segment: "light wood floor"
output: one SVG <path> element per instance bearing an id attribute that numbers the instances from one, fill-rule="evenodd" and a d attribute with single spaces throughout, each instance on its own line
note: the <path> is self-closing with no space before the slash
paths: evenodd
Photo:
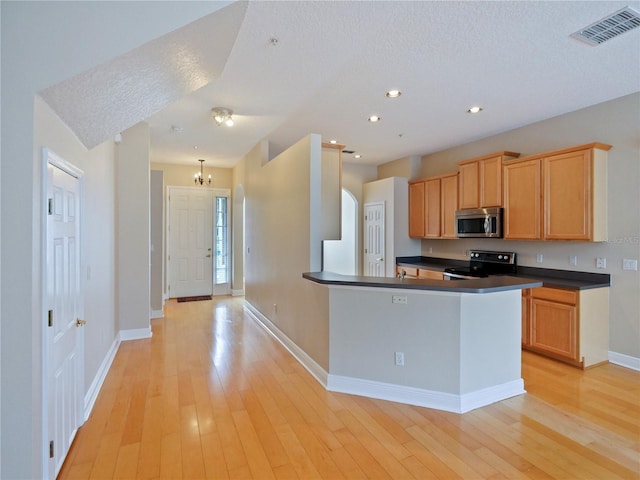
<path id="1" fill-rule="evenodd" d="M 528 353 L 522 354 L 526 394 L 461 415 L 325 391 L 289 354 L 243 312 L 242 298 L 225 297 L 210 301 L 166 304 L 164 319 L 152 321 L 153 339 L 122 343 L 88 422 L 80 429 L 59 478 L 106 479 L 116 478 L 315 479 L 475 479 L 530 478 L 593 479 L 640 478 L 640 373 L 610 364 L 583 371 Z"/>

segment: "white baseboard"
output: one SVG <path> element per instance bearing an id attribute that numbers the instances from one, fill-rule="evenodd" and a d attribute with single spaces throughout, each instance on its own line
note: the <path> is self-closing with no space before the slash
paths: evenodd
<path id="1" fill-rule="evenodd" d="M 163 310 L 162 309 L 160 310 L 151 310 L 150 313 L 150 319 L 154 319 L 163 318 L 164 316 Z"/>
<path id="2" fill-rule="evenodd" d="M 300 364 L 322 385 L 328 390 L 343 393 L 391 401 L 457 413 L 463 413 L 515 396 L 526 393 L 523 380 L 519 379 L 499 385 L 460 395 L 446 393 L 399 385 L 329 374 L 249 302 L 245 300 L 244 305 L 247 313 L 293 355 Z"/>
<path id="3" fill-rule="evenodd" d="M 638 371 L 640 371 L 640 358 L 627 355 L 615 352 L 609 351 L 608 354 L 608 358 L 611 363 L 631 369 Z"/>
<path id="4" fill-rule="evenodd" d="M 235 297 L 236 296 L 244 296 L 244 293 L 245 295 L 244 289 L 232 289 L 231 291 L 231 295 Z"/>
<path id="5" fill-rule="evenodd" d="M 88 419 L 93 408 L 98 395 L 117 352 L 121 341 L 118 335 L 114 340 L 101 365 L 84 398 L 84 422 Z"/>
<path id="6" fill-rule="evenodd" d="M 296 344 L 274 324 L 245 299 L 244 304 L 245 309 L 250 316 L 282 345 L 320 384 L 327 388 L 328 373 L 314 360 Z"/>
<path id="7" fill-rule="evenodd" d="M 525 393 L 523 380 L 519 379 L 500 385 L 460 395 L 429 390 L 381 382 L 341 376 L 329 374 L 327 390 L 332 391 L 407 404 L 461 414 L 511 397 Z"/>
<path id="8" fill-rule="evenodd" d="M 151 328 L 149 326 L 148 328 L 134 329 L 120 330 L 119 337 L 120 341 L 126 341 L 142 339 L 151 338 L 152 334 Z"/>

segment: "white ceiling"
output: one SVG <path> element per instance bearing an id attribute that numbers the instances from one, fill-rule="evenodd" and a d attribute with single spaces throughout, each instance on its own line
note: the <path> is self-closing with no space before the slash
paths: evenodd
<path id="1" fill-rule="evenodd" d="M 163 73 L 144 67 L 153 49 L 144 46 L 101 67 L 115 75 L 114 89 L 149 78 L 145 86 L 159 96 L 148 98 L 142 88 L 132 88 L 130 98 L 110 103 L 112 110 L 129 112 L 125 119 L 115 115 L 108 127 L 86 129 L 87 121 L 73 109 L 63 109 L 79 86 L 68 81 L 48 89 L 43 96 L 88 147 L 142 119 L 150 124 L 152 162 L 198 165 L 197 158 L 205 158 L 207 166 L 233 167 L 259 140 L 268 139 L 272 157 L 309 133 L 320 133 L 325 141 L 333 139 L 362 154 L 361 160 L 345 154 L 344 161 L 374 165 L 410 155 L 423 155 L 640 91 L 640 28 L 593 48 L 572 38 L 570 34 L 629 4 L 640 12 L 640 2 L 598 1 L 505 2 L 393 1 L 331 2 L 327 1 L 273 2 L 259 1 L 232 5 L 171 34 L 171 44 L 180 44 L 180 52 L 200 52 L 181 64 L 180 78 L 189 78 L 165 95 L 157 77 Z M 216 127 L 209 112 L 215 105 L 234 109 L 235 127 Z M 87 89 L 82 102 L 101 114 L 107 106 L 94 108 L 105 87 Z M 398 99 L 386 99 L 385 92 L 393 87 L 403 91 Z M 466 114 L 467 108 L 477 103 L 485 109 L 477 115 Z M 379 114 L 383 120 L 375 125 L 366 120 L 372 114 Z M 96 71 L 83 77 L 90 84 L 97 78 Z M 171 55 L 160 67 L 171 71 Z M 167 41 L 159 40 L 155 46 L 166 49 Z M 191 93 L 172 103 L 177 94 Z M 131 109 L 132 102 L 147 107 Z M 172 130 L 172 125 L 182 128 L 181 134 Z"/>

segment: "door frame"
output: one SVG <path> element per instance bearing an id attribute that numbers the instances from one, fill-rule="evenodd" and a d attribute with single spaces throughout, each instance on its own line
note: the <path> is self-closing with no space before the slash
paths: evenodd
<path id="1" fill-rule="evenodd" d="M 50 464 L 54 460 L 49 458 L 49 443 L 50 439 L 48 405 L 50 391 L 48 377 L 48 367 L 47 362 L 49 353 L 48 332 L 45 323 L 48 315 L 47 290 L 47 284 L 48 272 L 47 268 L 48 208 L 48 191 L 49 187 L 48 168 L 49 164 L 76 178 L 78 182 L 78 230 L 80 238 L 78 244 L 79 266 L 79 274 L 78 278 L 79 286 L 79 317 L 84 318 L 84 289 L 83 272 L 85 271 L 83 242 L 84 236 L 84 171 L 62 158 L 46 147 L 41 149 L 41 233 L 40 258 L 42 274 L 40 283 L 41 327 L 41 384 L 42 390 L 41 407 L 42 423 L 41 427 L 42 439 L 42 470 L 43 478 L 49 478 Z M 86 421 L 84 409 L 84 333 L 82 329 L 78 349 L 78 357 L 80 361 L 78 367 L 78 391 L 82 397 L 78 399 L 80 426 Z"/>

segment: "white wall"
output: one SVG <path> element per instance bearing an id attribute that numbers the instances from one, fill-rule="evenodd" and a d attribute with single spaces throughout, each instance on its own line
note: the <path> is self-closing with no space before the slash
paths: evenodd
<path id="1" fill-rule="evenodd" d="M 0 354 L 1 358 L 0 389 L 2 410 L 0 414 L 2 446 L 0 478 L 40 478 L 42 473 L 43 440 L 41 436 L 41 338 L 42 328 L 40 292 L 41 190 L 40 154 L 34 143 L 34 98 L 40 91 L 220 8 L 221 4 L 216 2 L 155 2 L 150 16 L 149 5 L 143 2 L 0 2 L 2 56 L 1 111 L 1 204 L 1 295 Z"/>
<path id="2" fill-rule="evenodd" d="M 163 171 L 151 170 L 150 175 L 150 268 L 150 308 L 152 318 L 163 317 L 162 312 L 164 301 L 164 228 L 164 186 Z"/>
<path id="3" fill-rule="evenodd" d="M 639 127 L 640 93 L 637 93 L 520 128 L 475 142 L 423 157 L 423 167 L 420 176 L 430 176 L 456 171 L 456 162 L 469 158 L 503 150 L 518 152 L 523 156 L 594 142 L 608 143 L 614 147 L 608 152 L 608 241 L 597 243 L 571 242 L 532 242 L 484 239 L 446 240 L 422 240 L 422 251 L 426 256 L 429 248 L 434 250 L 427 255 L 461 258 L 465 251 L 472 248 L 516 251 L 519 265 L 612 274 L 610 302 L 610 351 L 640 359 L 640 272 L 622 270 L 622 258 L 640 259 L 640 131 Z M 595 268 L 595 257 L 606 257 L 608 267 L 604 270 Z M 569 255 L 578 255 L 577 267 L 569 266 Z M 544 255 L 544 262 L 538 265 L 535 260 L 537 252 Z"/>
<path id="4" fill-rule="evenodd" d="M 323 242 L 323 270 L 346 275 L 358 275 L 358 236 L 357 236 L 359 221 L 358 215 L 359 207 L 351 193 L 343 189 L 341 202 L 342 206 L 341 213 L 341 240 L 327 240 Z"/>

